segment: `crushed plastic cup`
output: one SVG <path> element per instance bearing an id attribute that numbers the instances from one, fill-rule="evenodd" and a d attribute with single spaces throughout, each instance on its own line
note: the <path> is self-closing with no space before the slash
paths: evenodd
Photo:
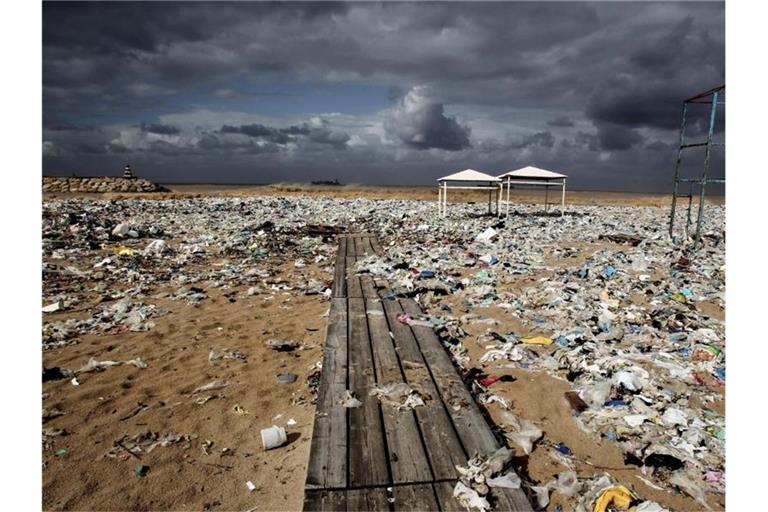
<path id="1" fill-rule="evenodd" d="M 265 450 L 268 450 L 282 446 L 287 442 L 287 435 L 285 429 L 278 426 L 274 425 L 271 427 L 261 430 L 261 439 Z"/>

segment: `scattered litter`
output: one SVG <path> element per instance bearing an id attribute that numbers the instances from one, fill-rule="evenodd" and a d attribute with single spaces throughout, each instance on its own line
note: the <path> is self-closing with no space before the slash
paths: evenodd
<path id="1" fill-rule="evenodd" d="M 296 341 L 287 341 L 272 339 L 268 339 L 265 343 L 266 346 L 270 348 L 279 352 L 288 352 L 292 351 L 296 349 L 300 346 L 300 343 Z"/>
<path id="2" fill-rule="evenodd" d="M 277 382 L 280 384 L 288 384 L 292 383 L 296 381 L 298 377 L 296 374 L 288 372 L 285 372 L 277 374 Z"/>
<path id="3" fill-rule="evenodd" d="M 362 402 L 355 397 L 349 390 L 346 390 L 343 397 L 337 402 L 345 408 L 356 408 L 362 406 Z"/>
<path id="4" fill-rule="evenodd" d="M 214 390 L 221 389 L 228 386 L 228 382 L 216 380 L 201 386 L 193 390 L 191 394 L 195 394 L 206 391 L 210 391 Z"/>
<path id="5" fill-rule="evenodd" d="M 132 365 L 140 369 L 147 368 L 147 364 L 140 358 L 138 358 L 126 361 L 114 361 L 108 360 L 102 361 L 98 361 L 94 358 L 90 358 L 89 362 L 74 373 L 79 374 L 102 370 L 109 367 L 125 365 Z"/>
<path id="6" fill-rule="evenodd" d="M 424 405 L 424 397 L 417 391 L 413 389 L 407 384 L 402 382 L 372 387 L 368 395 L 377 397 L 380 402 L 394 407 L 399 410 L 413 409 L 416 407 Z"/>
<path id="7" fill-rule="evenodd" d="M 261 429 L 261 437 L 263 446 L 265 450 L 276 448 L 283 445 L 287 442 L 287 435 L 285 429 L 278 426 L 274 425 L 266 429 Z"/>
<path id="8" fill-rule="evenodd" d="M 212 363 L 219 360 L 238 360 L 246 363 L 246 356 L 242 352 L 235 350 L 225 349 L 219 352 L 215 350 L 211 349 L 208 357 L 208 361 Z"/>

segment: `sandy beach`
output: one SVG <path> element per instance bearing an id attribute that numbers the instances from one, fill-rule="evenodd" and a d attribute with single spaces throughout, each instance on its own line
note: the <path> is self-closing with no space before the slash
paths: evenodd
<path id="1" fill-rule="evenodd" d="M 555 337 L 559 306 L 525 306 L 546 315 L 538 324 L 504 306 L 515 297 L 521 300 L 590 261 L 627 253 L 646 254 L 654 294 L 638 284 L 630 296 L 606 281 L 604 288 L 617 300 L 615 312 L 638 311 L 649 326 L 654 310 L 671 307 L 662 290 L 676 291 L 680 283 L 667 262 L 678 259 L 661 238 L 635 249 L 593 235 L 635 227 L 644 239 L 663 232 L 668 210 L 667 195 L 569 192 L 563 230 L 557 217 L 536 218 L 538 196 L 517 196 L 519 214 L 504 223 L 493 217 L 481 218 L 482 198 L 461 195 L 453 217 L 442 224 L 434 218 L 436 190 L 417 188 L 266 186 L 262 187 L 179 185 L 159 194 L 45 195 L 43 206 L 43 308 L 54 303 L 56 311 L 43 314 L 43 509 L 51 510 L 300 510 L 314 414 L 312 379 L 321 361 L 336 243 L 333 232 L 312 232 L 311 225 L 333 226 L 342 232 L 369 231 L 414 269 L 438 267 L 437 252 L 449 249 L 449 262 L 472 250 L 475 235 L 492 224 L 507 243 L 498 255 L 504 265 L 464 267 L 450 275 L 469 284 L 444 296 L 426 290 L 420 295 L 429 314 L 461 316 L 467 369 L 511 375 L 515 380 L 495 383 L 492 390 L 509 404 L 490 403 L 484 406 L 493 422 L 503 426 L 508 412 L 535 423 L 544 433 L 529 456 L 517 448 L 516 471 L 527 480 L 542 485 L 566 469 L 550 450 L 558 443 L 569 447 L 569 467 L 583 479 L 604 473 L 670 510 L 698 510 L 703 505 L 690 494 L 665 483 L 665 469 L 652 473 L 626 460 L 627 445 L 582 428 L 563 394 L 573 388 L 565 369 L 511 366 L 496 361 L 480 362 L 490 343 L 489 331 L 521 337 L 541 335 Z M 696 287 L 704 274 L 694 274 L 690 285 L 699 296 L 685 307 L 693 317 L 724 337 L 724 300 L 716 294 L 724 275 L 715 269 L 708 289 Z M 708 411 L 713 426 L 724 416 L 724 383 L 708 381 L 700 385 L 678 384 L 682 407 Z M 274 424 L 288 429 L 288 444 L 275 450 L 263 451 L 258 431 Z M 478 298 L 478 272 L 492 273 L 495 300 Z M 553 492 L 546 510 L 571 509 L 578 499 Z M 707 230 L 721 233 L 724 207 L 711 205 Z M 129 364 L 82 371 L 90 361 L 135 361 L 138 357 L 147 367 Z M 699 262 L 716 269 L 724 254 L 721 246 L 713 246 Z M 715 509 L 724 509 L 724 494 L 705 486 L 706 502 Z M 277 351 L 265 345 L 269 340 L 298 341 L 292 351 Z M 555 355 L 557 345 L 531 347 L 543 360 Z M 644 342 L 659 349 L 669 343 L 649 330 Z M 295 383 L 278 384 L 280 373 L 295 373 Z M 720 471 L 715 455 L 703 462 L 708 471 Z M 194 391 L 213 382 L 227 385 L 211 391 Z M 215 355 L 228 352 L 243 356 L 219 360 Z M 134 473 L 141 465 L 148 467 L 142 477 Z"/>

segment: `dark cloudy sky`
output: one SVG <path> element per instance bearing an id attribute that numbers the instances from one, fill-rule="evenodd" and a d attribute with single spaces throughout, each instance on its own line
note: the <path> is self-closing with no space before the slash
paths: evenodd
<path id="1" fill-rule="evenodd" d="M 430 184 L 436 177 L 469 167 L 496 174 L 528 164 L 568 173 L 572 187 L 623 190 L 670 190 L 683 99 L 725 82 L 724 4 L 720 2 L 476 3 L 89 3 L 45 2 L 43 6 L 43 170 L 45 174 L 118 174 L 127 162 L 140 174 L 160 182 L 241 182 L 303 181 L 338 178 L 342 182 Z M 688 133 L 693 139 L 705 136 L 705 107 L 700 107 Z M 685 154 L 693 172 L 701 170 L 702 152 Z M 722 158 L 715 154 L 713 173 L 723 176 Z"/>

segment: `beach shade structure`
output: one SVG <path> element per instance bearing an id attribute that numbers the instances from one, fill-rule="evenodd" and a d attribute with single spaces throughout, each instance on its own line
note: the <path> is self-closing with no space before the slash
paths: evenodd
<path id="1" fill-rule="evenodd" d="M 531 166 L 528 166 L 523 168 L 507 172 L 497 177 L 502 180 L 502 190 L 506 188 L 506 200 L 504 201 L 506 208 L 506 215 L 509 215 L 510 194 L 511 188 L 522 186 L 541 186 L 545 187 L 545 212 L 548 212 L 548 191 L 550 187 L 561 187 L 561 207 L 560 209 L 561 217 L 564 213 L 566 182 L 567 175 Z"/>
<path id="2" fill-rule="evenodd" d="M 496 208 L 496 214 L 499 215 L 499 203 L 501 195 L 501 179 L 485 173 L 471 169 L 467 169 L 438 179 L 438 197 L 439 215 L 444 216 L 447 214 L 447 194 L 449 189 L 460 190 L 488 190 L 488 210 L 491 214 L 493 210 L 492 206 L 495 202 Z M 495 201 L 492 199 L 495 194 Z"/>

